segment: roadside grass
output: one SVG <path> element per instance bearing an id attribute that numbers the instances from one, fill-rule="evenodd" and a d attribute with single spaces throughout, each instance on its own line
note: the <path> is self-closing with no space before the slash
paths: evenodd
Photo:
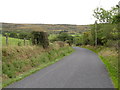
<path id="1" fill-rule="evenodd" d="M 120 78 L 118 75 L 118 72 L 120 72 L 120 70 L 118 70 L 118 51 L 115 51 L 117 50 L 113 47 L 106 47 L 100 46 L 96 47 L 90 46 L 81 46 L 83 47 L 93 51 L 98 54 L 99 57 L 105 65 L 107 69 L 112 81 L 115 88 L 118 88 L 119 87 L 118 83 L 118 79 Z"/>
<path id="2" fill-rule="evenodd" d="M 53 64 L 58 61 L 65 56 L 66 56 L 73 52 L 74 51 L 72 47 L 66 46 L 59 48 L 61 47 L 57 48 L 53 48 L 52 45 L 49 49 L 45 50 L 41 47 L 36 46 L 32 46 L 26 47 L 27 46 L 17 47 L 16 45 L 16 48 L 14 47 L 9 48 L 7 47 L 3 49 L 3 58 L 2 63 L 3 61 L 2 66 L 3 68 L 2 72 L 3 70 L 2 79 L 2 86 L 3 88 L 9 85 L 10 84 L 11 84 L 24 78 L 27 76 L 31 75 L 31 74 L 36 72 L 37 71 L 42 69 L 52 64 Z M 20 53 L 15 53 L 18 52 Z"/>
<path id="3" fill-rule="evenodd" d="M 24 45 L 24 40 L 22 39 L 14 38 L 8 37 L 8 45 L 13 45 L 11 46 L 16 45 L 20 44 L 18 45 L 22 46 Z M 6 37 L 2 36 L 2 46 L 6 46 Z M 30 41 L 28 40 L 26 40 L 26 45 L 30 45 Z"/>

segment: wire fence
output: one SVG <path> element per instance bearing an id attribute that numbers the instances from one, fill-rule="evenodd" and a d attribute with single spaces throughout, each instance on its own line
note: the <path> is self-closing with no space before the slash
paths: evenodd
<path id="1" fill-rule="evenodd" d="M 7 37 L 3 36 L 2 39 L 2 46 L 21 46 L 32 45 L 32 44 L 31 40 L 25 40 L 27 39 L 23 38 L 25 39 L 13 38 L 6 36 Z"/>

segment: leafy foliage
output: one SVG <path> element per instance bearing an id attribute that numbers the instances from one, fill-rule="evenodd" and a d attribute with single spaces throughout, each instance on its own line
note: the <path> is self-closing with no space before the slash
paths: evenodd
<path id="1" fill-rule="evenodd" d="M 120 18 L 119 20 L 120 16 L 118 15 L 118 11 L 119 7 L 115 6 L 117 7 L 112 7 L 111 10 L 106 10 L 102 8 L 96 8 L 94 11 L 94 12 L 93 16 L 98 20 L 100 21 L 98 22 L 105 23 L 115 23 L 119 22 Z"/>
<path id="2" fill-rule="evenodd" d="M 58 41 L 61 41 L 69 43 L 70 46 L 73 42 L 73 36 L 70 36 L 69 34 L 62 32 L 64 33 L 59 34 L 57 38 Z"/>
<path id="3" fill-rule="evenodd" d="M 48 36 L 47 32 L 40 31 L 42 32 L 37 31 L 33 31 L 32 34 L 32 43 L 38 45 L 42 45 L 44 49 L 45 48 L 48 48 L 49 45 Z"/>
<path id="4" fill-rule="evenodd" d="M 108 11 L 104 10 L 106 9 L 100 8 L 96 8 L 94 11 L 94 12 L 93 16 L 99 20 L 99 21 L 103 23 L 104 22 L 109 23 L 107 22 L 111 22 L 112 17 L 112 13 Z"/>

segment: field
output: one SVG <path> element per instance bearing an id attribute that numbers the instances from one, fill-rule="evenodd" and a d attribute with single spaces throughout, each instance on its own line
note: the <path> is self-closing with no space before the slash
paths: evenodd
<path id="1" fill-rule="evenodd" d="M 21 46 L 25 45 L 24 44 L 24 40 L 23 39 L 13 38 L 9 37 L 8 40 L 8 45 L 10 45 L 14 46 L 19 44 Z M 2 39 L 2 46 L 6 46 L 6 37 L 3 36 Z M 30 41 L 28 40 L 26 40 L 26 45 L 30 45 Z"/>

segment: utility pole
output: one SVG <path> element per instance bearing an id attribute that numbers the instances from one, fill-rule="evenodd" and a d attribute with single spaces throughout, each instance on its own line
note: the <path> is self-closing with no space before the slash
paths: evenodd
<path id="1" fill-rule="evenodd" d="M 118 16 L 120 16 L 120 0 L 118 3 Z M 118 34 L 120 31 L 120 22 L 118 22 L 118 27 L 117 25 L 118 29 Z M 120 36 L 118 35 L 119 40 L 120 38 Z M 119 45 L 120 47 L 120 43 L 119 41 Z"/>
<path id="2" fill-rule="evenodd" d="M 95 22 L 95 46 L 97 46 L 97 19 Z"/>
<path id="3" fill-rule="evenodd" d="M 118 3 L 119 9 L 118 10 L 118 14 L 120 14 L 120 0 Z"/>

